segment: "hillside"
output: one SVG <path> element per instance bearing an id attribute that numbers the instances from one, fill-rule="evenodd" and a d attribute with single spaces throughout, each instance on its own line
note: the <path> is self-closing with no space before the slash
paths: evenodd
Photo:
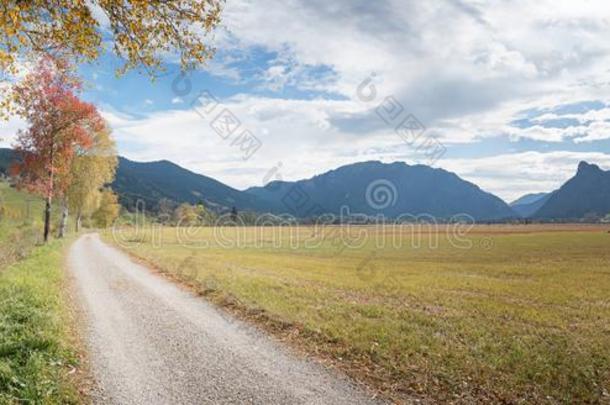
<path id="1" fill-rule="evenodd" d="M 388 217 L 397 217 L 401 215 L 429 215 L 440 218 L 448 218 L 460 214 L 467 214 L 478 220 L 489 220 L 509 218 L 517 216 L 506 203 L 494 195 L 485 192 L 475 185 L 463 180 L 456 175 L 441 169 L 435 169 L 422 165 L 410 166 L 401 162 L 386 164 L 375 161 L 370 161 L 344 166 L 307 180 L 292 182 L 273 182 L 263 187 L 249 188 L 246 192 L 277 205 L 282 205 L 283 211 L 298 216 L 305 216 L 322 213 L 339 213 L 342 207 L 349 207 L 350 212 L 366 214 L 371 216 L 381 214 Z"/>
<path id="2" fill-rule="evenodd" d="M 169 161 L 148 162 L 146 163 L 136 162 L 120 157 L 115 181 L 111 185 L 114 191 L 118 194 L 122 205 L 129 208 L 133 208 L 138 200 L 143 201 L 148 210 L 157 210 L 159 200 L 164 198 L 177 203 L 186 202 L 195 204 L 200 201 L 205 201 L 207 205 L 218 210 L 229 209 L 234 206 L 241 210 L 256 210 L 265 211 L 268 204 L 257 200 L 257 198 L 225 185 L 211 178 L 191 172 Z M 7 173 L 14 156 L 13 150 L 0 148 L 0 173 Z"/>
<path id="3" fill-rule="evenodd" d="M 2 148 L 0 148 L 0 174 L 7 175 L 10 166 L 12 162 L 14 157 L 14 153 L 12 149 Z"/>
<path id="4" fill-rule="evenodd" d="M 514 201 L 509 204 L 512 207 L 522 205 L 527 205 L 532 204 L 538 202 L 549 194 L 550 193 L 533 193 L 531 194 L 527 194 Z"/>
<path id="5" fill-rule="evenodd" d="M 207 205 L 218 210 L 229 209 L 234 206 L 241 210 L 265 211 L 268 205 L 253 196 L 232 188 L 209 177 L 194 173 L 168 161 L 161 161 L 144 163 L 131 161 L 120 157 L 116 178 L 112 185 L 113 190 L 119 194 L 122 205 L 131 208 L 135 206 L 137 200 L 143 201 L 148 209 L 157 209 L 159 200 L 164 198 L 178 203 L 185 202 L 194 204 L 203 200 Z"/>
<path id="6" fill-rule="evenodd" d="M 577 174 L 563 185 L 560 189 L 553 193 L 548 200 L 534 215 L 535 218 L 542 219 L 559 219 L 563 220 L 578 219 L 589 217 L 602 217 L 610 213 L 610 171 L 604 171 L 596 165 L 590 164 L 585 162 L 581 162 L 578 167 Z"/>
<path id="7" fill-rule="evenodd" d="M 548 200 L 551 197 L 552 193 L 539 193 L 535 194 L 530 194 L 526 195 L 511 203 L 510 205 L 513 210 L 523 218 L 528 218 L 535 214 Z"/>

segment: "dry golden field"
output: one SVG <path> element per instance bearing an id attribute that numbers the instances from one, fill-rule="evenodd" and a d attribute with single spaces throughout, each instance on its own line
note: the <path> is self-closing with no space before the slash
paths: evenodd
<path id="1" fill-rule="evenodd" d="M 413 399 L 464 402 L 592 403 L 610 401 L 610 226 L 586 225 L 477 226 L 471 229 L 453 226 L 403 226 L 383 228 L 376 227 L 176 228 L 147 227 L 118 229 L 104 236 L 171 277 L 184 281 L 214 302 L 261 325 L 300 349 L 340 368 L 398 402 Z"/>

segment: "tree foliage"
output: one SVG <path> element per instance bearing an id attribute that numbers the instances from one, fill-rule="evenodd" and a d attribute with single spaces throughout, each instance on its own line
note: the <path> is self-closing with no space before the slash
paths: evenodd
<path id="1" fill-rule="evenodd" d="M 106 188 L 101 192 L 99 208 L 93 213 L 92 218 L 97 226 L 104 228 L 109 227 L 118 218 L 120 211 L 120 207 L 117 195 L 110 189 Z"/>
<path id="2" fill-rule="evenodd" d="M 174 211 L 173 218 L 173 224 L 179 226 L 198 226 L 213 225 L 216 216 L 206 208 L 204 204 L 201 202 L 196 205 L 185 203 L 180 204 Z"/>
<path id="3" fill-rule="evenodd" d="M 115 175 L 118 162 L 115 143 L 111 136 L 109 128 L 105 127 L 100 131 L 92 134 L 92 140 L 91 147 L 86 149 L 78 149 L 71 168 L 71 181 L 66 193 L 67 203 L 70 210 L 76 216 L 76 230 L 78 230 L 82 216 L 91 216 L 101 203 L 101 191 L 104 186 L 113 181 Z"/>
<path id="4" fill-rule="evenodd" d="M 158 219 L 160 223 L 165 224 L 172 222 L 172 215 L 174 214 L 176 205 L 176 203 L 166 198 L 161 198 L 158 202 L 157 206 L 158 215 Z"/>
<path id="5" fill-rule="evenodd" d="M 21 158 L 21 163 L 15 168 L 20 180 L 20 184 L 32 191 L 47 195 L 62 195 L 70 184 L 71 164 L 77 149 L 85 150 L 91 147 L 92 141 L 91 134 L 102 130 L 105 125 L 95 106 L 80 100 L 75 93 L 79 90 L 79 81 L 60 65 L 48 59 L 42 59 L 32 73 L 28 74 L 24 80 L 15 86 L 17 114 L 27 121 L 29 129 L 19 131 L 16 143 L 16 152 Z"/>
<path id="6" fill-rule="evenodd" d="M 92 134 L 100 132 L 105 128 L 105 124 L 94 105 L 81 101 L 76 94 L 81 86 L 63 61 L 43 58 L 38 63 L 34 70 L 15 86 L 16 113 L 28 122 L 28 129 L 19 131 L 15 147 L 17 153 L 20 157 L 19 163 L 12 169 L 18 176 L 18 185 L 31 191 L 43 195 L 46 201 L 45 222 L 45 241 L 48 237 L 51 203 L 54 198 L 64 196 L 72 180 L 72 163 L 77 150 L 88 150 L 92 145 Z"/>
<path id="7" fill-rule="evenodd" d="M 205 206 L 203 202 L 199 202 L 196 207 L 196 211 L 201 225 L 206 225 L 210 226 L 213 225 L 217 217 L 215 213 L 214 213 Z"/>
<path id="8" fill-rule="evenodd" d="M 195 206 L 193 206 L 187 203 L 182 203 L 175 209 L 174 216 L 174 220 L 177 225 L 187 226 L 199 224 L 199 218 L 198 213 Z"/>
<path id="9" fill-rule="evenodd" d="M 115 53 L 125 61 L 120 73 L 140 65 L 151 73 L 160 67 L 162 54 L 177 53 L 183 68 L 187 69 L 203 63 L 211 57 L 214 50 L 207 44 L 206 36 L 219 24 L 224 0 L 60 0 L 5 0 L 0 3 L 0 70 L 13 70 L 19 57 L 41 53 L 50 54 L 76 61 L 90 61 L 98 57 L 106 42 L 110 42 Z"/>

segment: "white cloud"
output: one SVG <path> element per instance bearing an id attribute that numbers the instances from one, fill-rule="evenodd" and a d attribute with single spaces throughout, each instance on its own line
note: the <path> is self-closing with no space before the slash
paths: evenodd
<path id="1" fill-rule="evenodd" d="M 596 121 L 586 127 L 586 135 L 575 139 L 574 142 L 579 143 L 593 142 L 594 141 L 610 139 L 610 121 Z"/>
<path id="2" fill-rule="evenodd" d="M 138 160 L 149 160 L 168 159 L 193 170 L 216 178 L 236 187 L 260 185 L 265 173 L 278 162 L 284 162 L 284 178 L 296 178 L 314 175 L 322 168 L 332 169 L 340 161 L 356 161 L 357 157 L 347 157 L 362 144 L 370 143 L 370 139 L 350 139 L 350 135 L 339 133 L 328 125 L 329 112 L 349 108 L 349 102 L 326 100 L 308 101 L 239 96 L 225 101 L 222 107 L 217 107 L 216 113 L 227 107 L 242 123 L 242 129 L 249 130 L 262 141 L 262 148 L 248 160 L 244 161 L 244 153 L 235 145 L 231 144 L 235 137 L 225 140 L 212 130 L 209 123 L 217 114 L 204 118 L 192 110 L 176 110 L 153 113 L 141 118 L 120 115 L 111 110 L 104 110 L 104 117 L 111 123 L 121 151 L 126 157 Z M 337 154 L 346 154 L 344 159 Z"/>
<path id="3" fill-rule="evenodd" d="M 349 111 L 355 107 L 350 101 L 306 101 L 240 96 L 228 100 L 216 109 L 216 113 L 227 107 L 242 123 L 242 128 L 251 130 L 262 142 L 262 147 L 246 162 L 239 147 L 232 145 L 233 136 L 223 139 L 209 127 L 215 113 L 205 119 L 193 111 L 180 110 L 155 113 L 141 119 L 127 119 L 105 112 L 106 118 L 112 123 L 122 151 L 129 158 L 146 161 L 164 159 L 169 159 L 192 170 L 215 178 L 237 188 L 261 185 L 268 172 L 280 163 L 282 180 L 293 180 L 307 178 L 342 165 L 367 160 L 381 160 L 387 162 L 404 159 L 411 165 L 422 159 L 417 152 L 407 146 L 391 131 L 380 131 L 362 136 L 343 132 L 328 124 L 329 115 L 338 111 Z M 577 152 L 561 151 L 544 153 L 531 151 L 520 153 L 506 153 L 495 156 L 464 159 L 444 159 L 436 165 L 454 172 L 484 189 L 510 201 L 528 193 L 554 190 L 575 174 L 578 162 L 584 160 L 610 168 L 610 154 L 599 152 Z M 178 138 L 170 134 L 182 134 Z"/>
<path id="4" fill-rule="evenodd" d="M 443 167 L 476 184 L 486 191 L 494 193 L 507 201 L 512 201 L 527 193 L 548 192 L 553 191 L 575 175 L 580 161 L 586 161 L 597 164 L 606 169 L 610 169 L 610 154 L 598 152 L 570 152 L 560 151 L 543 153 L 539 152 L 528 152 L 508 154 L 503 154 L 498 156 L 469 159 L 448 159 L 443 161 Z"/>
<path id="5" fill-rule="evenodd" d="M 528 192 L 551 191 L 572 175 L 581 158 L 610 167 L 609 152 L 595 151 L 597 140 L 610 139 L 610 108 L 560 115 L 550 111 L 564 104 L 595 100 L 610 104 L 610 43 L 607 39 L 610 26 L 610 6 L 603 0 L 580 3 L 568 0 L 514 1 L 493 0 L 487 1 L 444 0 L 433 2 L 409 0 L 234 0 L 227 2 L 222 31 L 218 31 L 216 46 L 222 51 L 208 66 L 209 74 L 268 94 L 276 91 L 277 98 L 241 94 L 222 101 L 264 145 L 250 160 L 244 161 L 239 149 L 213 132 L 206 121 L 192 111 L 170 110 L 133 117 L 104 106 L 104 115 L 112 125 L 122 154 L 137 160 L 168 159 L 239 188 L 260 184 L 270 168 L 282 162 L 282 178 L 289 179 L 308 177 L 344 164 L 369 159 L 417 161 L 418 157 L 373 111 L 385 96 L 393 96 L 449 148 L 473 145 L 469 155 L 478 156 L 477 141 L 503 135 L 513 140 L 526 139 L 552 143 L 555 150 L 577 142 L 580 151 L 589 148 L 589 152 L 494 152 L 498 155 L 469 159 L 444 159 L 438 164 L 509 200 Z M 374 72 L 378 99 L 368 104 L 356 99 L 357 87 Z M 532 108 L 547 112 L 531 119 L 534 125 L 520 128 L 510 124 Z M 548 121 L 573 118 L 577 123 L 558 128 L 549 126 Z M 256 57 L 260 49 L 271 53 L 272 60 L 257 64 Z M 172 104 L 190 104 L 189 96 L 171 99 Z M 293 87 L 309 96 L 292 99 Z M 10 126 L 0 128 L 0 134 L 15 132 Z"/>
<path id="6" fill-rule="evenodd" d="M 353 98 L 357 85 L 372 72 L 377 72 L 380 94 L 395 96 L 429 128 L 442 135 L 446 143 L 471 141 L 501 132 L 514 137 L 558 142 L 572 134 L 546 130 L 510 131 L 506 127 L 512 118 L 508 111 L 516 114 L 526 104 L 534 105 L 553 99 L 610 99 L 610 85 L 606 66 L 610 60 L 610 44 L 606 39 L 610 21 L 610 9 L 604 1 L 589 1 L 586 6 L 573 2 L 549 0 L 533 3 L 524 0 L 512 1 L 468 2 L 448 0 L 433 3 L 398 0 L 365 1 L 359 0 L 315 1 L 293 0 L 235 0 L 227 4 L 224 23 L 230 33 L 223 45 L 245 49 L 259 47 L 276 52 L 301 67 L 327 66 L 337 73 L 332 80 L 325 81 L 323 89 Z M 263 75 L 277 91 L 290 82 L 285 66 L 271 66 Z M 487 124 L 480 127 L 481 119 Z"/>
<path id="7" fill-rule="evenodd" d="M 19 118 L 14 117 L 7 121 L 0 121 L 0 147 L 11 147 L 16 139 L 16 135 L 19 130 L 26 128 L 26 123 Z"/>

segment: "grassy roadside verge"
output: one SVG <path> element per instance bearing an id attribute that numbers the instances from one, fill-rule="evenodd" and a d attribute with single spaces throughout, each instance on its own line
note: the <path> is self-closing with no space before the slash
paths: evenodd
<path id="1" fill-rule="evenodd" d="M 83 402 L 87 391 L 88 380 L 85 373 L 76 373 L 75 366 L 79 363 L 78 350 L 80 343 L 75 332 L 76 314 L 72 309 L 69 285 L 64 267 L 65 248 L 70 244 L 71 237 L 62 241 L 56 240 L 45 246 L 41 246 L 42 236 L 42 218 L 43 204 L 41 198 L 13 189 L 8 183 L 0 181 L 0 404 L 19 404 L 26 403 L 59 404 Z M 54 209 L 53 224 L 58 222 L 57 209 Z"/>
<path id="2" fill-rule="evenodd" d="M 64 296 L 63 242 L 55 241 L 46 246 L 34 248 L 28 257 L 11 265 L 0 272 L 0 404 L 25 403 L 67 404 L 79 402 L 78 395 L 70 375 L 77 363 L 76 352 L 70 343 L 69 331 L 67 327 L 69 317 Z"/>

